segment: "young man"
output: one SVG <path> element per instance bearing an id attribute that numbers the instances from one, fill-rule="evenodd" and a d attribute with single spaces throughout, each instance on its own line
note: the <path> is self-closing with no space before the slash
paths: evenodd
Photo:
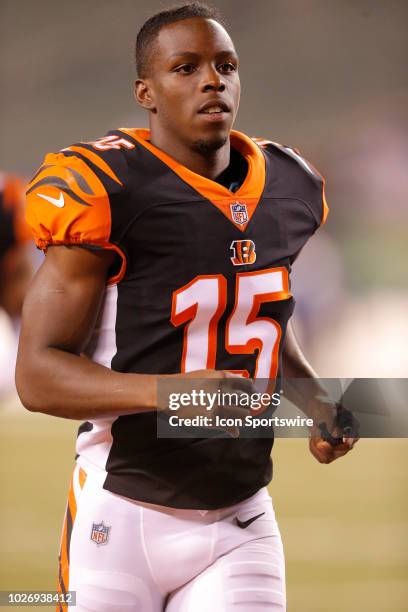
<path id="1" fill-rule="evenodd" d="M 0 305 L 12 320 L 18 319 L 21 313 L 24 297 L 33 272 L 33 268 L 27 249 L 28 242 L 32 237 L 24 218 L 24 199 L 25 183 L 20 178 L 0 171 Z"/>
<path id="2" fill-rule="evenodd" d="M 79 430 L 76 467 L 72 478 L 60 557 L 60 589 L 77 591 L 77 611 L 197 612 L 264 609 L 285 610 L 284 560 L 279 532 L 266 486 L 271 477 L 271 439 L 232 439 L 224 434 L 188 439 L 157 439 L 157 383 L 160 375 L 197 376 L 217 380 L 233 372 L 260 378 L 279 377 L 282 358 L 289 375 L 315 378 L 286 325 L 294 309 L 288 277 L 292 261 L 326 216 L 322 179 L 295 151 L 267 142 L 262 145 L 231 129 L 238 109 L 240 90 L 237 51 L 215 12 L 201 5 L 194 4 L 157 14 L 144 25 L 137 38 L 137 64 L 136 99 L 149 113 L 150 130 L 119 129 L 93 142 L 76 144 L 47 157 L 28 188 L 28 217 L 38 246 L 48 252 L 26 301 L 17 374 L 19 394 L 28 409 L 62 417 L 86 420 Z M 316 436 L 309 443 L 318 460 L 327 463 L 349 451 L 354 441 L 345 437 L 335 446 Z"/>
<path id="3" fill-rule="evenodd" d="M 23 301 L 34 271 L 32 260 L 31 244 L 32 236 L 24 218 L 25 184 L 21 178 L 0 171 L 0 338 L 0 398 L 14 392 L 14 371 L 17 352 L 18 332 Z"/>

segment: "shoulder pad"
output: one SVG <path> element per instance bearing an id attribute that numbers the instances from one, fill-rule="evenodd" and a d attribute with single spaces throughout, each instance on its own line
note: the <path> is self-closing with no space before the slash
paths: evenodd
<path id="1" fill-rule="evenodd" d="M 278 150 L 292 159 L 311 177 L 314 179 L 314 183 L 318 185 L 319 194 L 318 201 L 311 202 L 312 207 L 315 211 L 315 215 L 320 220 L 320 224 L 324 224 L 326 220 L 329 210 L 326 200 L 325 193 L 325 179 L 311 163 L 302 156 L 299 150 L 270 140 L 259 138 L 252 138 L 262 149 L 273 149 Z"/>
<path id="2" fill-rule="evenodd" d="M 323 181 L 323 177 L 313 165 L 302 156 L 299 149 L 285 145 L 272 141 L 264 139 L 256 138 L 252 138 L 261 148 L 265 148 L 272 147 L 276 148 L 293 159 L 306 171 L 311 175 L 318 180 Z"/>
<path id="3" fill-rule="evenodd" d="M 94 155 L 79 145 L 74 145 L 59 152 L 46 155 L 42 165 L 30 181 L 27 191 L 26 218 L 39 248 L 46 251 L 49 245 L 86 245 L 115 250 L 119 253 L 119 248 L 111 242 L 111 200 L 125 189 L 123 184 L 117 175 L 103 159 L 95 153 Z"/>

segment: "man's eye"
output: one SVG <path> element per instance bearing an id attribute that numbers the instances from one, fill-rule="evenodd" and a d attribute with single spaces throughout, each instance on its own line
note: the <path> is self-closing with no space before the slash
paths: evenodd
<path id="1" fill-rule="evenodd" d="M 235 64 L 227 62 L 222 64 L 218 67 L 220 71 L 225 72 L 232 72 L 236 70 L 237 68 Z"/>
<path id="2" fill-rule="evenodd" d="M 180 66 L 178 66 L 175 70 L 175 72 L 179 72 L 185 74 L 189 74 L 193 72 L 194 72 L 195 68 L 194 65 L 190 64 L 184 64 Z"/>

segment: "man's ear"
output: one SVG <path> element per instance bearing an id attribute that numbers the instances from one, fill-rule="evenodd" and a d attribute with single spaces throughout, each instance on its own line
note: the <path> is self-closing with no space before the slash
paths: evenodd
<path id="1" fill-rule="evenodd" d="M 156 112 L 155 103 L 154 105 L 152 92 L 149 84 L 147 80 L 137 79 L 134 86 L 134 95 L 136 100 L 138 104 L 142 106 L 143 108 L 152 112 Z"/>

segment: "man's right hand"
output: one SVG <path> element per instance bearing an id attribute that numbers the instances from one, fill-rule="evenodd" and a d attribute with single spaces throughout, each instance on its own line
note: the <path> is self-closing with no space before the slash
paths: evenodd
<path id="1" fill-rule="evenodd" d="M 213 397 L 223 397 L 224 393 L 228 397 L 236 395 L 238 402 L 229 404 L 222 402 L 215 401 L 213 405 L 194 405 L 180 406 L 175 413 L 169 409 L 166 393 L 158 393 L 158 409 L 170 414 L 177 414 L 179 418 L 191 419 L 198 416 L 210 418 L 212 424 L 210 428 L 225 431 L 235 438 L 239 437 L 239 418 L 243 422 L 250 413 L 250 408 L 243 407 L 237 404 L 242 395 L 250 396 L 254 391 L 254 384 L 252 380 L 225 370 L 218 370 L 204 369 L 190 372 L 158 377 L 158 385 L 160 385 L 160 379 L 166 380 L 170 379 L 175 382 L 171 386 L 171 391 L 176 388 L 179 393 L 186 393 L 191 395 L 192 391 L 200 391 Z M 217 425 L 216 418 L 238 420 L 236 425 L 232 423 Z M 164 383 L 167 391 L 169 384 Z"/>

